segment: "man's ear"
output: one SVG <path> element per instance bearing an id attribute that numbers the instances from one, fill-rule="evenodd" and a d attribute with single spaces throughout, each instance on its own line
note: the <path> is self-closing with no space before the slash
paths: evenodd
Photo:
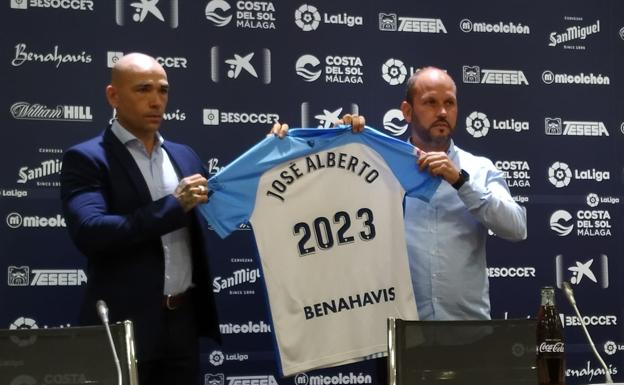
<path id="1" fill-rule="evenodd" d="M 114 86 L 110 85 L 108 85 L 105 90 L 106 96 L 107 99 L 112 108 L 117 108 L 118 103 L 117 96 L 117 92 Z"/>
<path id="2" fill-rule="evenodd" d="M 412 107 L 408 102 L 404 101 L 401 102 L 400 108 L 403 114 L 404 119 L 409 123 L 411 123 L 412 117 Z"/>

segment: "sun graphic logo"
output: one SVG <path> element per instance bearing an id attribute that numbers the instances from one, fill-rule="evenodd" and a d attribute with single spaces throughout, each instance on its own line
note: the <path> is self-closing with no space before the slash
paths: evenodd
<path id="1" fill-rule="evenodd" d="M 312 82 L 318 79 L 322 75 L 322 70 L 318 68 L 320 61 L 314 56 L 309 54 L 305 54 L 300 57 L 297 61 L 295 65 L 297 75 L 303 78 L 304 81 L 308 82 Z"/>
<path id="2" fill-rule="evenodd" d="M 221 351 L 215 350 L 209 356 L 209 362 L 214 366 L 219 366 L 223 364 L 225 358 L 223 353 Z"/>
<path id="3" fill-rule="evenodd" d="M 594 193 L 589 193 L 586 198 L 587 205 L 588 205 L 591 207 L 596 207 L 600 203 L 600 199 L 598 195 Z"/>
<path id="4" fill-rule="evenodd" d="M 568 186 L 571 180 L 572 176 L 572 172 L 569 167 L 566 163 L 557 161 L 551 165 L 548 171 L 548 176 L 549 182 L 555 186 L 556 188 L 560 188 Z"/>
<path id="5" fill-rule="evenodd" d="M 550 220 L 550 226 L 552 230 L 556 232 L 560 236 L 565 236 L 569 235 L 572 231 L 574 226 L 573 217 L 568 211 L 564 210 L 557 210 L 551 215 Z"/>
<path id="6" fill-rule="evenodd" d="M 404 64 L 401 60 L 397 59 L 389 58 L 382 66 L 382 76 L 385 81 L 391 85 L 399 85 L 403 83 L 407 75 L 407 70 Z"/>
<path id="7" fill-rule="evenodd" d="M 306 32 L 313 31 L 317 29 L 321 20 L 321 16 L 316 7 L 312 5 L 302 4 L 295 12 L 295 22 L 298 27 L 302 30 Z"/>
<path id="8" fill-rule="evenodd" d="M 486 114 L 482 113 L 483 112 L 473 111 L 466 119 L 466 129 L 468 133 L 472 136 L 476 138 L 480 138 L 486 136 L 489 130 L 490 126 L 490 122 Z"/>
<path id="9" fill-rule="evenodd" d="M 225 26 L 231 22 L 233 15 L 222 15 L 219 13 L 225 13 L 231 9 L 231 6 L 226 1 L 222 0 L 212 0 L 206 5 L 205 12 L 206 18 L 216 26 L 221 27 Z"/>

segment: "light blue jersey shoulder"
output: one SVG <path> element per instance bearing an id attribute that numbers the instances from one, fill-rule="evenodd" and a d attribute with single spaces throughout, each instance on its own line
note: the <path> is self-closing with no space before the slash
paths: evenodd
<path id="1" fill-rule="evenodd" d="M 260 178 L 266 171 L 291 160 L 351 143 L 360 143 L 369 147 L 381 155 L 405 190 L 406 195 L 428 201 L 435 192 L 442 179 L 431 177 L 428 173 L 418 170 L 414 147 L 408 143 L 396 139 L 381 133 L 373 128 L 367 127 L 360 133 L 353 133 L 349 125 L 328 129 L 309 128 L 291 129 L 285 138 L 280 139 L 275 136 L 269 136 L 247 151 L 208 180 L 208 185 L 212 193 L 209 202 L 200 206 L 199 210 L 209 223 L 222 238 L 238 228 L 241 223 L 247 223 L 253 212 Z"/>

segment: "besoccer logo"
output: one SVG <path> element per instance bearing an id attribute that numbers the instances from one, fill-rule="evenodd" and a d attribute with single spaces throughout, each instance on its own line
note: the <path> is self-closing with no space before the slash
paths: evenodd
<path id="1" fill-rule="evenodd" d="M 320 64 L 320 61 L 316 57 L 312 55 L 307 54 L 300 57 L 297 61 L 295 65 L 296 69 L 296 73 L 301 77 L 307 82 L 312 82 L 316 80 L 320 77 L 322 73 L 321 69 L 316 70 Z"/>
<path id="2" fill-rule="evenodd" d="M 295 12 L 295 22 L 298 27 L 305 32 L 317 30 L 321 20 L 321 16 L 316 7 L 312 5 L 302 4 Z"/>
<path id="3" fill-rule="evenodd" d="M 551 215 L 550 220 L 550 226 L 552 230 L 556 232 L 560 236 L 567 236 L 572 232 L 573 228 L 573 217 L 568 211 L 564 210 L 557 210 Z"/>
<path id="4" fill-rule="evenodd" d="M 222 0 L 210 0 L 206 6 L 205 10 L 205 14 L 206 18 L 216 26 L 221 27 L 225 26 L 230 23 L 233 16 L 232 15 L 226 16 L 222 16 L 215 11 L 227 12 L 231 7 L 226 1 Z"/>
<path id="5" fill-rule="evenodd" d="M 572 172 L 567 164 L 563 162 L 555 162 L 549 167 L 548 174 L 549 182 L 555 186 L 556 188 L 560 188 L 568 186 L 571 180 L 572 176 Z"/>
<path id="6" fill-rule="evenodd" d="M 223 364 L 225 358 L 223 353 L 217 350 L 212 352 L 209 356 L 209 362 L 214 366 L 219 366 Z"/>
<path id="7" fill-rule="evenodd" d="M 477 111 L 473 111 L 466 119 L 466 129 L 469 134 L 475 138 L 480 138 L 486 136 L 488 132 L 490 127 L 490 123 L 488 118 L 486 114 Z"/>
<path id="8" fill-rule="evenodd" d="M 389 58 L 382 66 L 382 76 L 385 81 L 391 85 L 398 85 L 403 83 L 407 75 L 407 70 L 404 64 L 401 60 L 397 59 Z"/>

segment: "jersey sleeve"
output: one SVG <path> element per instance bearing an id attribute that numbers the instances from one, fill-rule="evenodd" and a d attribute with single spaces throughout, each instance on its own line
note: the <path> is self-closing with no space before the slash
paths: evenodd
<path id="1" fill-rule="evenodd" d="M 263 173 L 277 165 L 313 151 L 316 146 L 316 139 L 329 140 L 344 133 L 346 129 L 329 129 L 325 130 L 313 129 L 291 129 L 288 135 L 282 139 L 270 135 L 237 158 L 208 180 L 208 187 L 211 194 L 208 202 L 199 206 L 199 211 L 222 239 L 238 228 L 243 223 L 247 223 L 253 213 L 259 181 Z"/>
<path id="2" fill-rule="evenodd" d="M 418 158 L 415 147 L 408 143 L 386 135 L 373 128 L 366 126 L 364 133 L 363 138 L 366 143 L 381 154 L 403 187 L 408 197 L 415 197 L 428 202 L 436 191 L 442 180 L 440 177 L 431 176 L 428 172 L 419 170 L 417 163 Z"/>

